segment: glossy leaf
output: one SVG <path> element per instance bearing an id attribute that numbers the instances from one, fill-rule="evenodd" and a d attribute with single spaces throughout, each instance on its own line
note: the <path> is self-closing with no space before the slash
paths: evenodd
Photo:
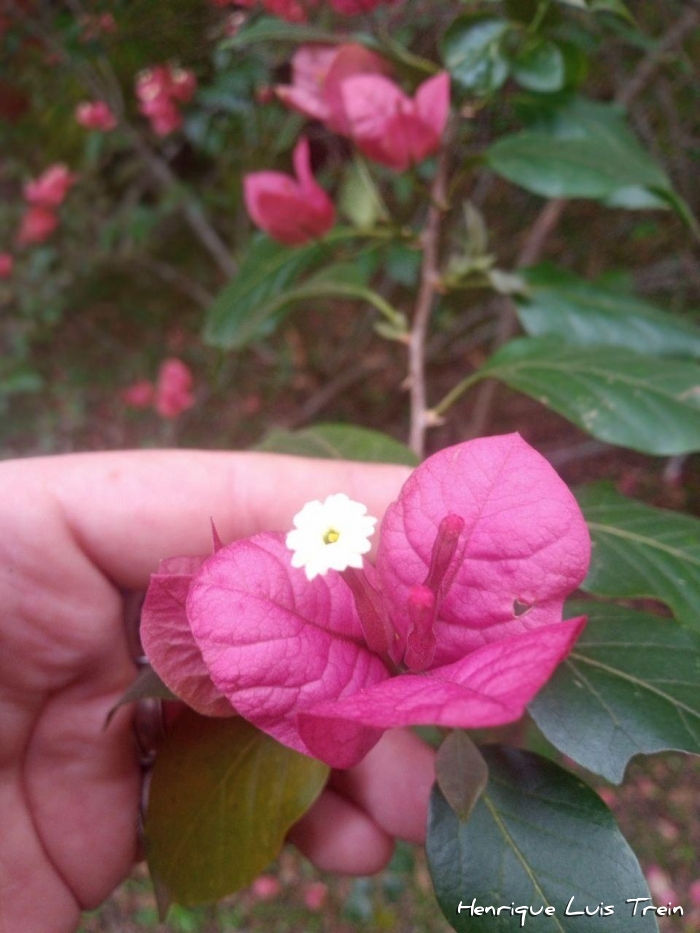
<path id="1" fill-rule="evenodd" d="M 670 607 L 678 621 L 700 632 L 700 521 L 690 516 L 656 508 L 631 500 L 619 494 L 611 485 L 603 483 L 579 489 L 577 497 L 586 518 L 593 542 L 591 567 L 583 586 L 585 590 L 598 595 L 616 597 L 648 597 L 660 600 Z"/>
<path id="2" fill-rule="evenodd" d="M 578 602 L 568 607 L 572 614 L 588 614 L 588 624 L 573 651 L 529 707 L 531 715 L 547 739 L 559 750 L 587 769 L 615 783 L 622 781 L 627 763 L 636 755 L 671 750 L 700 754 L 700 636 L 685 630 L 669 620 L 614 605 Z"/>
<path id="3" fill-rule="evenodd" d="M 168 892 L 172 900 L 187 906 L 212 902 L 251 883 L 279 853 L 289 828 L 303 815 L 321 792 L 328 774 L 328 767 L 282 746 L 240 718 L 216 719 L 201 717 L 187 710 L 178 718 L 158 754 L 152 777 L 146 823 L 146 838 L 149 869 L 160 889 Z"/>
<path id="4" fill-rule="evenodd" d="M 466 15 L 456 19 L 447 30 L 442 42 L 442 56 L 445 66 L 453 78 L 463 89 L 481 94 L 488 94 L 500 88 L 508 77 L 509 64 L 501 48 L 501 42 L 510 27 L 509 21 L 488 16 L 476 16 Z"/>
<path id="5" fill-rule="evenodd" d="M 480 372 L 480 377 L 493 376 L 555 410 L 593 436 L 610 443 L 651 454 L 670 455 L 700 450 L 700 368 L 695 362 L 668 360 L 640 355 L 620 348 L 606 347 L 577 348 L 549 338 L 524 338 L 510 342 L 490 358 Z"/>
<path id="6" fill-rule="evenodd" d="M 666 185 L 652 161 L 638 156 L 634 164 L 627 160 L 624 146 L 616 148 L 602 139 L 559 139 L 555 141 L 545 132 L 523 131 L 503 138 L 493 144 L 487 152 L 487 162 L 493 170 L 515 184 L 541 196 L 552 198 L 586 198 L 602 200 L 627 187 L 653 188 L 661 184 Z"/>
<path id="7" fill-rule="evenodd" d="M 623 0 L 556 0 L 561 4 L 596 13 L 607 13 L 615 15 L 625 19 L 631 23 L 635 22 L 634 18 Z"/>
<path id="8" fill-rule="evenodd" d="M 562 105 L 544 112 L 538 111 L 539 121 L 529 129 L 498 139 L 486 153 L 487 162 L 497 173 L 523 188 L 546 197 L 585 198 L 604 200 L 617 198 L 618 202 L 628 201 L 629 206 L 662 206 L 675 203 L 675 197 L 668 177 L 641 145 L 628 126 L 620 107 L 574 97 Z M 646 200 L 639 204 L 639 189 L 644 190 Z"/>
<path id="9" fill-rule="evenodd" d="M 405 464 L 409 466 L 417 466 L 418 460 L 416 456 L 409 448 L 385 434 L 351 425 L 339 424 L 320 424 L 313 427 L 296 431 L 273 430 L 257 445 L 256 449 L 269 452 L 290 454 L 299 456 L 372 462 Z"/>
<path id="10" fill-rule="evenodd" d="M 261 17 L 237 30 L 234 36 L 226 39 L 221 43 L 221 48 L 241 48 L 253 44 L 275 42 L 297 45 L 304 43 L 318 42 L 329 43 L 340 41 L 333 33 L 308 24 L 300 23 L 294 23 L 275 17 Z"/>
<path id="11" fill-rule="evenodd" d="M 237 274 L 220 292 L 207 313 L 204 331 L 204 342 L 222 349 L 240 349 L 272 332 L 282 313 L 291 302 L 312 296 L 312 284 L 306 277 L 323 262 L 328 262 L 330 244 L 356 237 L 356 232 L 340 228 L 335 230 L 321 241 L 316 241 L 306 246 L 294 248 L 284 246 L 264 236 L 257 238 L 246 254 Z M 318 288 L 327 288 L 332 272 L 325 270 Z M 346 284 L 340 272 L 338 277 Z"/>
<path id="12" fill-rule="evenodd" d="M 532 336 L 554 336 L 573 346 L 585 347 L 595 345 L 617 346 L 648 355 L 688 357 L 700 360 L 700 328 L 688 319 L 667 312 L 637 297 L 591 283 L 565 270 L 549 265 L 542 265 L 522 273 L 528 286 L 526 292 L 518 297 L 516 305 L 518 317 L 526 332 Z"/>
<path id="13" fill-rule="evenodd" d="M 445 740 L 439 748 L 435 763 L 436 781 L 444 797 L 461 820 L 467 819 L 488 783 L 488 767 L 478 748 L 464 731 L 454 730 Z"/>
<path id="14" fill-rule="evenodd" d="M 560 91 L 564 85 L 566 74 L 566 69 L 564 57 L 558 46 L 550 40 L 540 37 L 522 50 L 511 62 L 512 75 L 516 82 L 526 89 L 542 93 Z"/>
<path id="15" fill-rule="evenodd" d="M 627 5 L 621 0 L 589 0 L 589 7 L 593 12 L 613 14 L 625 19 L 630 23 L 634 23 L 635 19 Z"/>
<path id="16" fill-rule="evenodd" d="M 426 846 L 430 871 L 440 907 L 457 933 L 509 933 L 524 926 L 531 933 L 626 933 L 633 927 L 645 933 L 658 929 L 651 914 L 631 920 L 630 898 L 650 896 L 636 857 L 617 828 L 613 816 L 595 792 L 575 776 L 531 752 L 488 745 L 481 749 L 489 769 L 489 785 L 467 821 L 461 821 L 435 786 L 431 795 Z M 585 908 L 600 911 L 600 904 L 612 906 L 612 914 L 585 916 Z M 511 914 L 511 905 L 540 912 L 536 916 Z M 491 912 L 472 916 L 469 904 L 492 908 Z M 505 908 L 498 917 L 492 914 L 499 906 Z"/>

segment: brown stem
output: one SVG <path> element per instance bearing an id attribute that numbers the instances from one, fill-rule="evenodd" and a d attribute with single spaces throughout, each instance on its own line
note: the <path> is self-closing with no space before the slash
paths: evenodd
<path id="1" fill-rule="evenodd" d="M 423 255 L 419 288 L 408 345 L 408 373 L 410 389 L 410 408 L 411 416 L 409 444 L 418 457 L 423 458 L 425 444 L 425 434 L 428 427 L 425 376 L 425 357 L 427 332 L 440 276 L 439 259 L 439 241 L 442 216 L 446 208 L 446 183 L 448 160 L 448 148 L 446 144 L 440 154 L 437 168 L 430 193 L 431 201 L 422 238 Z"/>
<path id="2" fill-rule="evenodd" d="M 616 102 L 628 108 L 644 89 L 652 78 L 658 66 L 663 63 L 664 56 L 675 48 L 696 28 L 700 25 L 700 12 L 696 9 L 686 9 L 676 22 L 670 27 L 663 37 L 639 63 L 631 76 L 616 95 Z"/>
<path id="3" fill-rule="evenodd" d="M 567 202 L 563 199 L 555 199 L 547 203 L 539 213 L 528 233 L 516 260 L 516 266 L 521 267 L 532 265 L 539 260 L 548 239 L 559 223 Z M 481 436 L 485 431 L 491 416 L 491 412 L 499 384 L 494 380 L 488 380 L 481 387 L 474 404 L 470 434 L 471 438 Z M 501 306 L 498 326 L 492 348 L 492 353 L 512 338 L 517 331 L 517 319 L 512 301 L 505 298 Z"/>
<path id="4" fill-rule="evenodd" d="M 130 261 L 151 273 L 189 297 L 203 309 L 207 310 L 214 300 L 214 296 L 205 288 L 185 274 L 179 269 L 159 260 L 145 256 L 132 256 Z"/>
<path id="5" fill-rule="evenodd" d="M 224 275 L 228 278 L 233 277 L 238 270 L 227 246 L 210 223 L 197 199 L 187 194 L 181 203 L 181 209 L 191 229 L 215 261 Z M 120 125 L 130 139 L 133 147 L 147 166 L 153 177 L 166 192 L 178 186 L 179 181 L 166 160 L 153 150 L 134 127 L 125 122 Z"/>

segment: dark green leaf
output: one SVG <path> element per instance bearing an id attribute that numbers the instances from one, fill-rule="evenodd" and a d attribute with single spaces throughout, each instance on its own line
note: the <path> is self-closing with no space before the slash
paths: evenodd
<path id="1" fill-rule="evenodd" d="M 700 636 L 685 630 L 668 620 L 614 605 L 578 602 L 567 606 L 567 616 L 589 615 L 589 620 L 573 651 L 529 707 L 531 715 L 547 739 L 559 750 L 587 769 L 615 783 L 622 781 L 627 763 L 635 755 L 671 750 L 700 754 Z"/>
<path id="2" fill-rule="evenodd" d="M 501 47 L 501 41 L 511 26 L 507 20 L 484 16 L 465 15 L 456 19 L 447 30 L 442 41 L 442 57 L 446 67 L 456 82 L 464 89 L 481 94 L 491 93 L 503 85 L 508 76 L 509 66 Z"/>
<path id="3" fill-rule="evenodd" d="M 627 899 L 650 896 L 636 858 L 619 831 L 609 810 L 593 790 L 557 765 L 530 752 L 496 746 L 481 748 L 489 769 L 489 784 L 467 821 L 460 821 L 436 785 L 431 795 L 426 849 L 435 891 L 443 913 L 458 933 L 511 933 L 523 927 L 531 933 L 628 933 L 632 928 L 648 933 L 658 928 L 651 914 L 631 920 L 632 908 Z M 612 910 L 612 914 L 572 915 L 577 911 L 600 911 L 601 903 Z M 543 911 L 536 916 L 511 914 L 511 907 Z M 470 904 L 492 910 L 489 914 L 471 916 Z M 498 917 L 492 914 L 499 907 L 505 908 Z"/>
<path id="4" fill-rule="evenodd" d="M 358 461 L 402 464 L 416 466 L 419 461 L 411 450 L 392 438 L 382 433 L 346 424 L 320 424 L 314 427 L 293 432 L 277 430 L 271 431 L 256 448 L 263 451 L 329 459 L 341 459 Z"/>
<path id="5" fill-rule="evenodd" d="M 305 283 L 302 277 L 331 256 L 331 245 L 344 239 L 351 239 L 357 233 L 340 228 L 321 241 L 315 241 L 309 245 L 297 248 L 286 247 L 264 236 L 255 240 L 246 255 L 237 274 L 218 295 L 208 312 L 204 332 L 205 342 L 222 349 L 240 349 L 270 333 L 279 321 L 282 312 L 293 301 L 310 296 L 296 294 Z"/>
<path id="6" fill-rule="evenodd" d="M 670 360 L 640 355 L 620 348 L 606 347 L 577 348 L 549 338 L 524 338 L 510 342 L 489 359 L 480 372 L 481 377 L 494 376 L 514 388 L 527 394 L 556 411 L 595 437 L 610 443 L 651 454 L 670 455 L 700 450 L 700 367 L 693 362 Z"/>
<path id="7" fill-rule="evenodd" d="M 578 489 L 577 496 L 590 530 L 593 543 L 591 567 L 582 588 L 598 595 L 616 597 L 651 597 L 666 603 L 680 622 L 700 631 L 700 521 L 690 516 L 651 507 L 622 496 L 611 485 L 603 483 Z"/>
<path id="8" fill-rule="evenodd" d="M 16 372 L 0 381 L 0 397 L 2 398 L 27 393 L 33 393 L 39 391 L 43 385 L 43 380 L 37 373 L 29 371 Z"/>
<path id="9" fill-rule="evenodd" d="M 524 88 L 540 93 L 555 92 L 561 90 L 564 85 L 566 74 L 566 69 L 564 57 L 558 46 L 550 40 L 538 36 L 534 41 L 525 47 L 511 62 L 511 70 L 513 78 Z"/>
<path id="10" fill-rule="evenodd" d="M 439 748 L 435 764 L 436 781 L 444 797 L 461 820 L 466 820 L 486 787 L 488 780 L 488 768 L 478 748 L 464 731 L 454 730 L 445 740 Z"/>
<path id="11" fill-rule="evenodd" d="M 593 12 L 610 13 L 625 19 L 632 24 L 636 23 L 634 17 L 625 3 L 620 0 L 589 0 L 589 7 Z"/>
<path id="12" fill-rule="evenodd" d="M 249 884 L 278 855 L 288 830 L 308 809 L 323 789 L 329 770 L 326 765 L 292 751 L 239 718 L 205 718 L 186 710 L 177 720 L 157 756 L 151 782 L 146 828 L 148 866 L 159 887 L 168 891 L 174 901 L 189 906 L 212 902 Z"/>
<path id="13" fill-rule="evenodd" d="M 274 311 L 279 309 L 280 296 L 304 273 L 318 263 L 321 257 L 321 246 L 316 242 L 304 247 L 294 249 L 283 246 L 263 235 L 253 242 L 244 259 L 237 274 L 218 295 L 208 312 L 204 332 L 205 343 L 225 349 L 240 349 L 270 332 L 273 325 L 271 319 Z"/>
<path id="14" fill-rule="evenodd" d="M 630 200 L 637 189 L 644 189 L 647 201 L 640 206 L 664 206 L 675 198 L 669 179 L 642 147 L 627 125 L 623 112 L 618 106 L 572 97 L 558 107 L 537 111 L 539 121 L 529 129 L 497 140 L 486 153 L 487 162 L 495 171 L 521 187 L 546 197 L 578 197 L 602 200 L 617 198 L 624 201 L 626 192 L 629 203 L 638 206 L 639 194 L 635 195 L 636 201 Z"/>
<path id="15" fill-rule="evenodd" d="M 220 48 L 238 48 L 257 43 L 279 42 L 296 45 L 313 42 L 333 43 L 343 41 L 348 41 L 347 37 L 338 37 L 333 33 L 308 24 L 294 23 L 274 17 L 262 17 L 238 30 L 234 36 L 225 40 L 220 44 Z"/>
<path id="16" fill-rule="evenodd" d="M 592 12 L 610 13 L 621 17 L 634 24 L 634 18 L 625 4 L 620 0 L 585 0 L 558 0 L 559 3 L 581 9 L 587 9 Z"/>
<path id="17" fill-rule="evenodd" d="M 543 132 L 524 131 L 502 138 L 493 144 L 487 152 L 487 161 L 492 169 L 510 181 L 536 194 L 551 198 L 586 198 L 602 200 L 612 196 L 620 189 L 636 186 L 653 189 L 660 183 L 659 172 L 649 157 L 643 158 L 638 154 L 634 164 L 626 158 L 625 146 L 609 146 L 609 140 L 584 138 L 580 139 L 555 139 Z"/>
<path id="18" fill-rule="evenodd" d="M 554 336 L 573 346 L 605 345 L 622 347 L 636 352 L 651 355 L 688 357 L 700 360 L 700 328 L 688 320 L 666 312 L 643 300 L 587 281 L 552 265 L 544 265 L 522 272 L 528 285 L 527 293 L 519 297 L 517 304 L 518 318 L 530 336 Z"/>

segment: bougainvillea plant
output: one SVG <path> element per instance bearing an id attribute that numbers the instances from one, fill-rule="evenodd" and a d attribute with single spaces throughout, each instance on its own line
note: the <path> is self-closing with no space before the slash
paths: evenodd
<path id="1" fill-rule="evenodd" d="M 438 748 L 427 835 L 428 862 L 440 907 L 456 930 L 613 931 L 656 930 L 657 907 L 608 807 L 588 783 L 621 783 L 631 758 L 669 750 L 700 754 L 700 522 L 634 501 L 604 483 L 569 491 L 546 460 L 518 435 L 491 435 L 496 381 L 555 412 L 596 443 L 668 460 L 663 475 L 682 477 L 687 455 L 700 451 L 700 330 L 693 320 L 640 299 L 615 272 L 615 262 L 588 261 L 597 216 L 664 218 L 674 245 L 698 239 L 698 222 L 685 199 L 694 179 L 671 176 L 646 149 L 654 123 L 626 112 L 700 22 L 690 5 L 655 45 L 640 31 L 633 8 L 620 0 L 393 0 L 187 0 L 192 19 L 160 3 L 151 36 L 139 31 L 135 5 L 116 1 L 80 15 L 19 0 L 0 18 L 0 112 L 13 138 L 37 133 L 30 92 L 56 106 L 61 129 L 8 170 L 0 246 L 0 296 L 26 298 L 16 346 L 31 346 L 30 310 L 61 291 L 72 256 L 101 268 L 131 262 L 203 311 L 201 359 L 255 349 L 261 361 L 272 358 L 296 309 L 314 308 L 321 323 L 372 319 L 367 329 L 401 372 L 388 418 L 409 444 L 342 424 L 269 435 L 263 450 L 406 462 L 416 469 L 384 516 L 371 516 L 341 488 L 325 501 L 300 502 L 294 528 L 273 528 L 251 539 L 213 543 L 211 555 L 167 555 L 152 578 L 143 609 L 142 636 L 149 664 L 128 697 L 157 696 L 186 705 L 158 750 L 146 815 L 147 857 L 162 903 L 204 904 L 250 883 L 277 856 L 289 828 L 314 803 L 332 769 L 352 768 L 393 726 L 415 727 Z M 206 382 L 179 358 L 181 343 L 122 380 L 121 405 L 155 410 L 169 425 L 207 400 Z M 567 211 L 583 232 L 562 266 L 540 261 Z M 57 89 L 12 84 L 27 63 L 56 75 Z M 530 442 L 537 433 L 515 405 L 509 415 Z M 452 365 L 442 371 L 432 352 L 452 342 Z M 610 60 L 640 62 L 623 81 Z M 198 254 L 185 271 L 174 266 L 187 251 Z M 355 384 L 340 373 L 336 394 Z M 468 425 L 455 416 L 468 399 Z M 156 381 L 142 378 L 164 359 Z M 624 236 L 640 235 L 630 220 Z"/>

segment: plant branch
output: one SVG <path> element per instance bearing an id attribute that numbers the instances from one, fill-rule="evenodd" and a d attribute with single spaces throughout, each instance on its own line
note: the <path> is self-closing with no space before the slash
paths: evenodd
<path id="1" fill-rule="evenodd" d="M 529 231 L 516 260 L 516 267 L 525 267 L 535 264 L 541 257 L 547 241 L 558 225 L 567 203 L 564 199 L 554 199 L 546 204 L 539 213 Z M 494 380 L 489 380 L 482 387 L 475 401 L 470 432 L 471 437 L 481 436 L 485 431 L 491 416 L 491 412 L 499 384 Z M 492 353 L 513 338 L 517 332 L 518 324 L 514 306 L 512 300 L 506 298 L 501 304 L 498 326 L 492 348 Z"/>
<path id="2" fill-rule="evenodd" d="M 653 48 L 639 63 L 630 77 L 625 83 L 616 96 L 616 102 L 628 108 L 645 88 L 668 53 L 681 44 L 686 37 L 700 25 L 700 3 L 697 9 L 687 8 L 678 19 L 667 31 L 660 41 Z"/>
<path id="3" fill-rule="evenodd" d="M 217 264 L 222 273 L 229 279 L 237 273 L 237 267 L 227 246 L 209 221 L 198 199 L 185 192 L 181 206 L 181 210 L 193 232 Z M 125 131 L 134 149 L 148 168 L 152 176 L 165 191 L 170 191 L 180 186 L 179 180 L 166 160 L 150 147 L 135 128 L 125 121 L 120 126 Z"/>
<path id="4" fill-rule="evenodd" d="M 156 259 L 146 256 L 132 256 L 131 261 L 162 280 L 180 291 L 206 311 L 214 300 L 214 296 L 205 288 L 175 267 Z"/>
<path id="5" fill-rule="evenodd" d="M 448 143 L 441 151 L 435 176 L 430 193 L 431 201 L 422 238 L 423 257 L 421 267 L 420 284 L 414 312 L 408 347 L 408 375 L 410 390 L 410 426 L 409 445 L 419 458 L 424 452 L 426 429 L 429 425 L 426 401 L 425 368 L 426 340 L 430 318 L 434 305 L 436 291 L 440 276 L 439 259 L 439 244 L 442 216 L 446 208 L 446 183 L 448 160 Z"/>

